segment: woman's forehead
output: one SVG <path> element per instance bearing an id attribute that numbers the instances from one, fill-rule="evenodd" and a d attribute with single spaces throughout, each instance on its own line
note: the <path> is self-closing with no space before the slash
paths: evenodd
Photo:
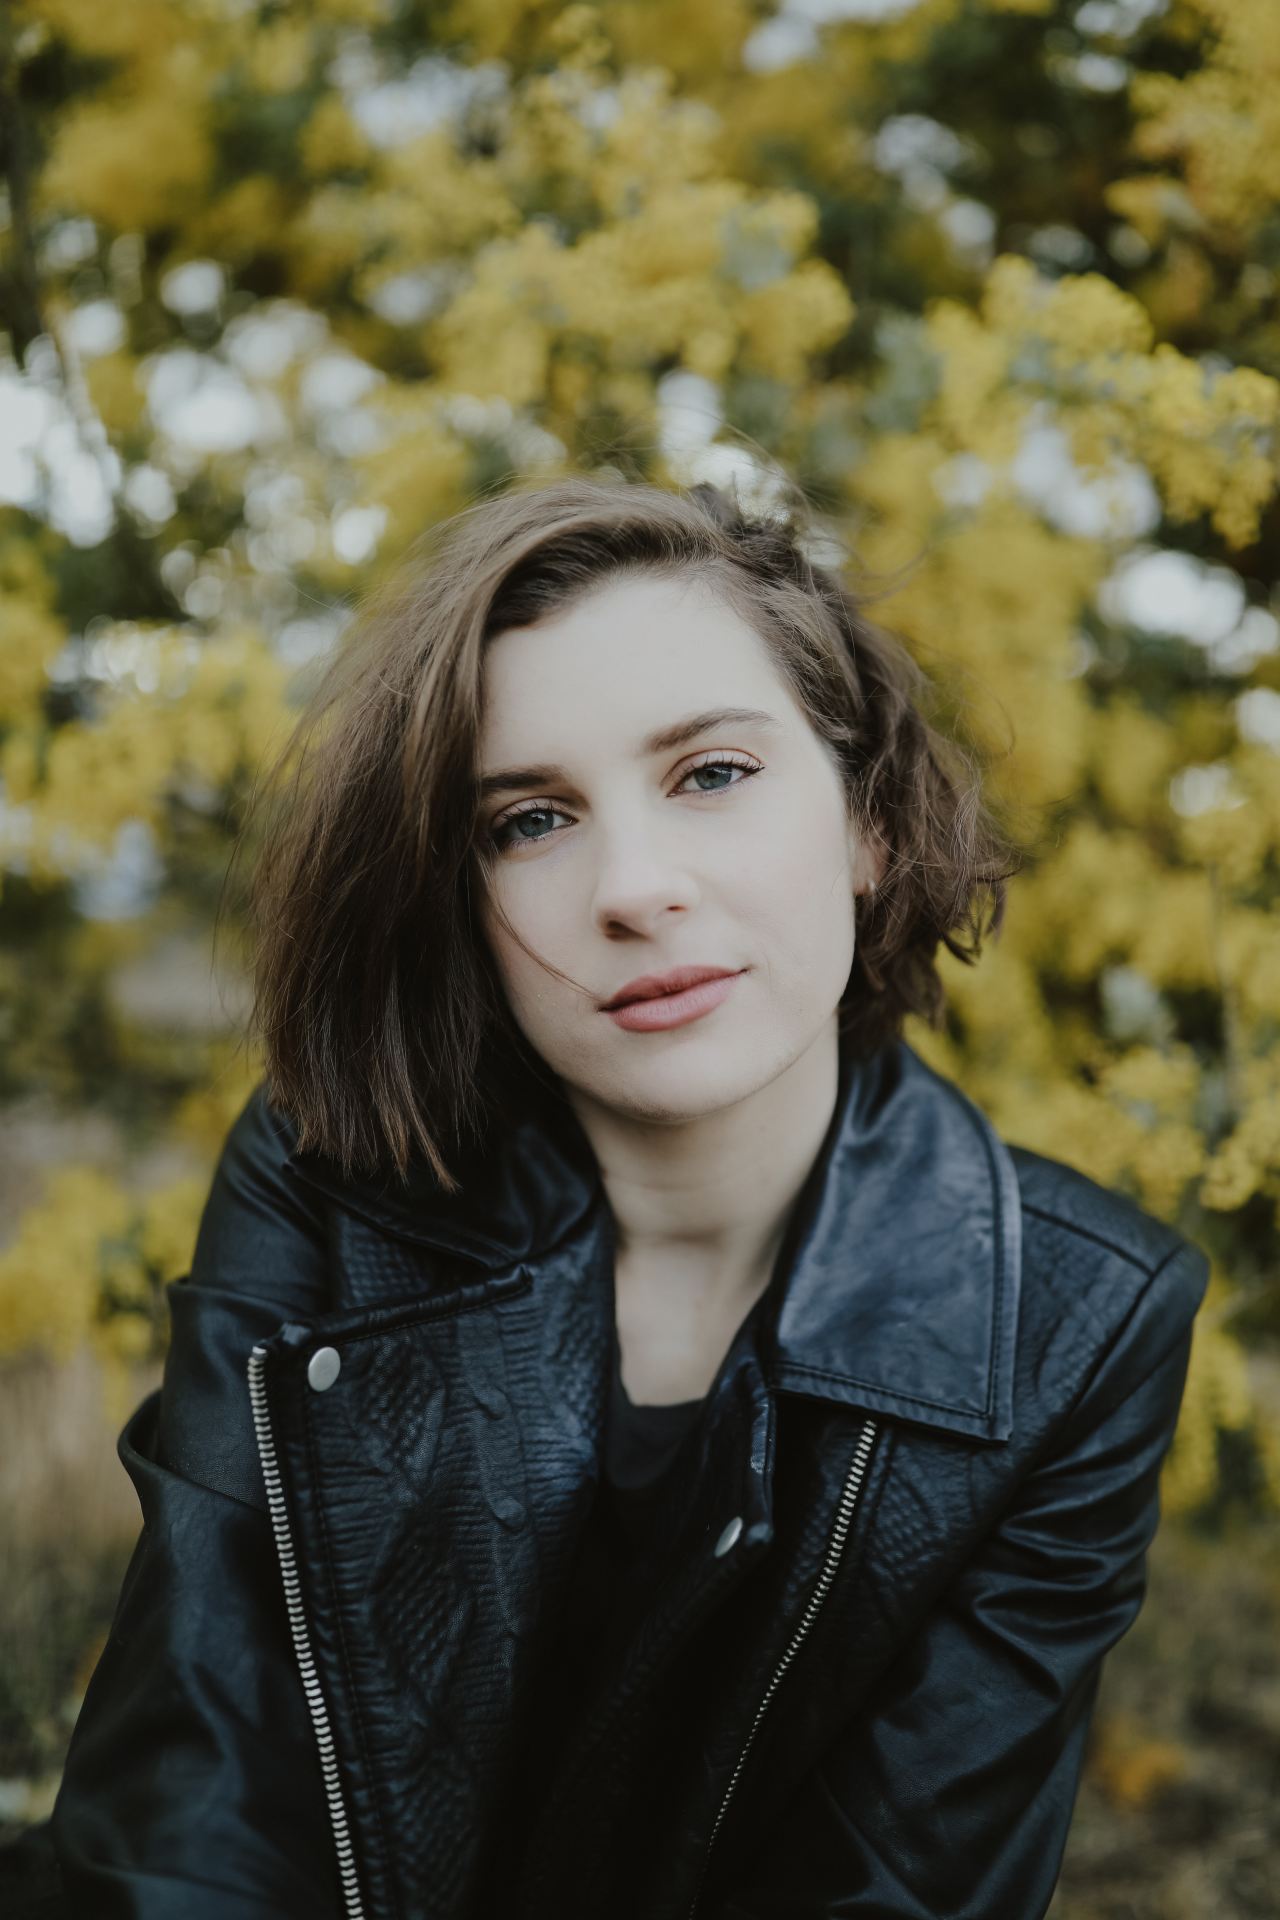
<path id="1" fill-rule="evenodd" d="M 769 711 L 783 718 L 786 691 L 768 650 L 758 633 L 730 606 L 709 594 L 689 595 L 687 581 L 628 580 L 600 590 L 530 627 L 506 629 L 491 640 L 486 653 L 481 734 L 486 759 L 532 745 L 531 736 L 575 734 L 585 722 L 620 727 L 640 741 L 657 728 L 670 726 L 696 710 L 733 707 Z"/>

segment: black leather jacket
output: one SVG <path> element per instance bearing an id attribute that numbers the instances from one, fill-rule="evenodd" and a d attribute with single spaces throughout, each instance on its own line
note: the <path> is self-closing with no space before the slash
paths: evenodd
<path id="1" fill-rule="evenodd" d="M 597 1475 L 614 1322 L 612 1218 L 584 1135 L 514 1124 L 461 1196 L 446 1202 L 425 1176 L 385 1192 L 290 1150 L 292 1134 L 258 1090 L 228 1135 L 188 1276 L 169 1289 L 173 1333 L 162 1390 L 142 1402 L 119 1438 L 146 1520 L 75 1732 L 51 1827 L 70 1912 L 92 1920 L 540 1920 L 828 1920 L 1034 1920 L 1046 1910 L 1064 1850 L 1102 1658 L 1135 1619 L 1208 1262 L 1197 1245 L 1067 1166 L 1002 1142 L 980 1110 L 901 1042 L 843 1074 L 834 1122 L 796 1210 L 778 1311 L 732 1345 L 693 1432 L 650 1603 L 554 1770 L 513 1783 L 532 1819 L 519 1909 L 484 1891 L 505 1836 L 496 1815 L 549 1626 L 570 1582 Z"/>

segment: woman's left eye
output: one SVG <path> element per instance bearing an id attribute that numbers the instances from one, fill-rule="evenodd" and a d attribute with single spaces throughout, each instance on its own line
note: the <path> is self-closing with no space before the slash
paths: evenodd
<path id="1" fill-rule="evenodd" d="M 739 769 L 746 777 L 761 770 L 755 763 L 737 759 L 719 758 L 700 763 L 688 770 L 677 784 L 682 785 L 695 774 L 722 769 Z M 704 792 L 723 791 L 721 787 L 699 789 Z M 725 785 L 742 784 L 732 780 Z"/>
<path id="2" fill-rule="evenodd" d="M 515 844 L 535 844 L 552 837 L 551 833 L 517 834 L 514 840 L 505 837 L 508 829 L 513 829 L 521 821 L 549 817 L 561 813 L 560 809 L 536 802 L 508 813 L 493 824 L 490 830 L 491 843 L 500 851 L 505 851 Z M 698 792 L 708 796 L 726 791 L 762 770 L 758 763 L 735 757 L 720 755 L 699 763 L 685 772 L 677 783 L 677 791 L 697 774 L 737 770 L 743 777 L 739 780 L 730 779 L 719 785 L 697 788 Z"/>

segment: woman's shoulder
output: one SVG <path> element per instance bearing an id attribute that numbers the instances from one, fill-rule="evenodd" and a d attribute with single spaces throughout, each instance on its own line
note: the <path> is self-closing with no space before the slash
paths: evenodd
<path id="1" fill-rule="evenodd" d="M 1154 1268 L 1185 1247 L 1195 1245 L 1185 1235 L 1138 1204 L 1131 1196 L 1105 1185 L 1066 1162 L 1011 1143 L 1006 1144 L 1017 1174 L 1024 1222 L 1033 1233 L 1041 1229 L 1057 1237 L 1065 1234 L 1099 1246 L 1140 1267 Z"/>
<path id="2" fill-rule="evenodd" d="M 307 1320 L 326 1309 L 331 1295 L 329 1240 L 320 1202 L 287 1173 L 286 1161 L 294 1142 L 293 1128 L 269 1103 L 261 1082 L 252 1092 L 225 1137 L 201 1217 L 189 1272 L 169 1287 L 170 1335 L 158 1407 L 149 1401 L 158 1426 L 152 1433 L 141 1407 L 121 1437 L 125 1464 L 143 1457 L 193 1483 L 266 1512 L 262 1476 L 245 1378 L 245 1365 L 254 1343 L 270 1336 L 287 1320 Z"/>
<path id="3" fill-rule="evenodd" d="M 1062 1313 L 1073 1319 L 1091 1309 L 1096 1313 L 1096 1330 L 1102 1338 L 1126 1307 L 1146 1291 L 1163 1304 L 1172 1320 L 1190 1323 L 1208 1285 L 1209 1261 L 1202 1249 L 1178 1229 L 1144 1209 L 1135 1199 L 1094 1179 L 1067 1162 L 1005 1139 L 992 1116 L 957 1083 L 902 1043 L 895 1059 L 930 1114 L 961 1111 L 984 1142 L 997 1202 L 997 1231 L 1007 1231 L 1015 1185 L 1019 1203 L 1016 1253 L 1006 1241 L 1004 1260 L 1018 1263 L 1023 1315 Z"/>
<path id="4" fill-rule="evenodd" d="M 288 1161 L 298 1138 L 291 1122 L 268 1098 L 265 1081 L 257 1083 L 225 1136 L 201 1217 L 188 1283 L 274 1298 L 285 1311 L 313 1306 L 323 1293 L 328 1264 L 329 1236 L 324 1198 L 293 1174 Z"/>
<path id="5" fill-rule="evenodd" d="M 1200 1246 L 1174 1226 L 1147 1211 L 1129 1195 L 1109 1187 L 1067 1163 L 1021 1146 L 1005 1143 L 1018 1179 L 1020 1197 L 1023 1305 L 1029 1316 L 1044 1314 L 1079 1334 L 1091 1331 L 1105 1344 L 1138 1311 L 1163 1329 L 1171 1346 L 1186 1334 L 1203 1299 L 1210 1276 L 1210 1259 Z"/>

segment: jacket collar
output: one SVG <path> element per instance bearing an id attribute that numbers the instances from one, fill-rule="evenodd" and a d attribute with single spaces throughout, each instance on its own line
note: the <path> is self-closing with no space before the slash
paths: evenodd
<path id="1" fill-rule="evenodd" d="M 768 1380 L 776 1388 L 987 1441 L 1007 1441 L 1013 1428 L 1013 1369 L 1019 1306 L 1021 1250 L 1019 1193 L 1012 1158 L 987 1117 L 899 1038 L 861 1061 L 841 1042 L 840 1085 L 830 1127 L 796 1207 L 771 1289 L 774 1310 L 760 1320 L 761 1355 Z M 509 1125 L 495 1147 L 461 1165 L 462 1192 L 443 1196 L 425 1163 L 415 1165 L 408 1180 L 346 1177 L 320 1156 L 290 1152 L 287 1163 L 296 1174 L 386 1232 L 479 1264 L 487 1272 L 550 1260 L 569 1234 L 599 1229 L 608 1212 L 594 1154 L 568 1103 Z"/>

